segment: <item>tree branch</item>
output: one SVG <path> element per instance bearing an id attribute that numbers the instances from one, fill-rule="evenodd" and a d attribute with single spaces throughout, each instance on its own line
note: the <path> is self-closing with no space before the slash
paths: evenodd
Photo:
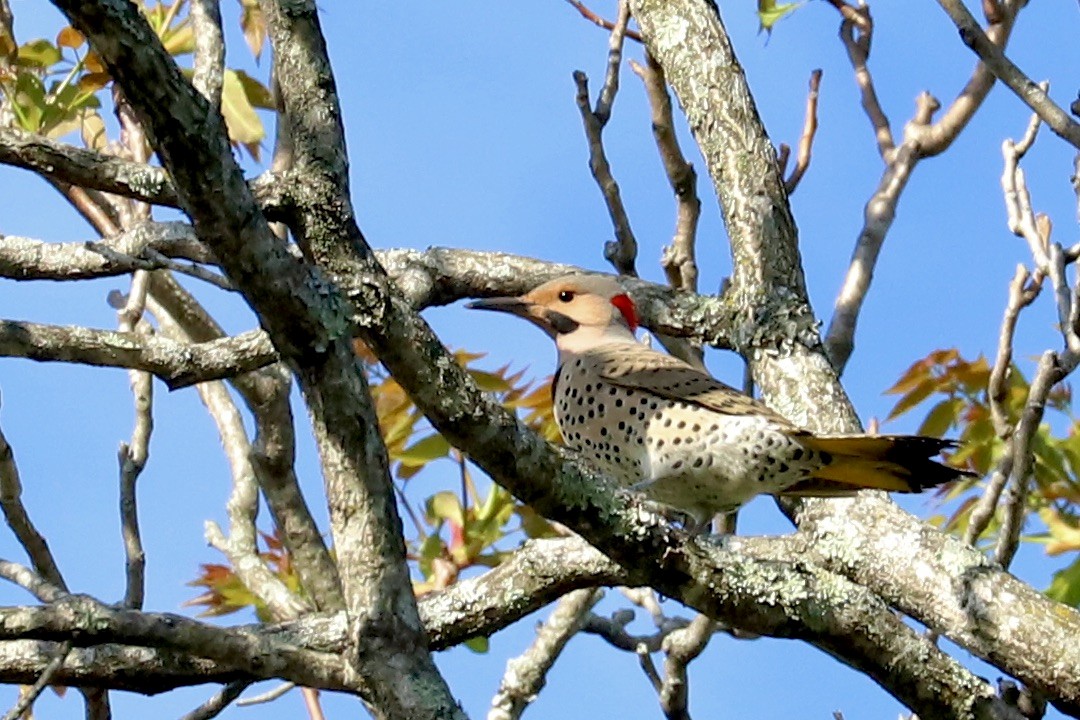
<path id="1" fill-rule="evenodd" d="M 1080 149 L 1080 124 L 1075 121 L 1060 107 L 1049 98 L 1045 89 L 1029 78 L 1013 63 L 1006 57 L 1001 47 L 987 36 L 961 0 L 937 0 L 958 29 L 961 39 L 980 59 L 991 72 L 1007 86 L 1047 124 L 1053 132 L 1068 142 L 1075 148 Z"/>

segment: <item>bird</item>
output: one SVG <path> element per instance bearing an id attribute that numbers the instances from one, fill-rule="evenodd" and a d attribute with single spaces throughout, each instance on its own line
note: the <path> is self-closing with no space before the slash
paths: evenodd
<path id="1" fill-rule="evenodd" d="M 759 494 L 833 497 L 851 495 L 864 488 L 914 494 L 971 474 L 932 459 L 957 444 L 950 440 L 916 435 L 818 434 L 797 426 L 760 401 L 742 393 L 688 363 L 643 344 L 636 337 L 639 321 L 635 303 L 615 278 L 607 275 L 575 274 L 551 280 L 518 297 L 496 297 L 470 302 L 469 308 L 509 313 L 533 323 L 554 340 L 559 356 L 552 389 L 555 419 L 564 442 L 619 485 L 641 493 L 649 500 L 687 515 L 695 527 L 704 527 L 714 516 L 734 511 Z"/>

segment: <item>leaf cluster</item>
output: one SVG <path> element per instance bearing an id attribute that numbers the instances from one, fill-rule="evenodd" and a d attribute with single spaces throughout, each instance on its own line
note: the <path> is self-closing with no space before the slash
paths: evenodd
<path id="1" fill-rule="evenodd" d="M 85 38 L 69 25 L 60 30 L 54 40 L 39 38 L 18 44 L 9 28 L 0 28 L 0 124 L 56 139 L 78 131 L 86 147 L 102 151 L 107 145 L 106 126 L 101 111 L 110 101 L 114 83 L 102 61 L 87 45 Z M 242 70 L 225 69 L 220 108 L 232 143 L 245 149 L 257 160 L 267 131 L 256 109 L 275 109 L 269 88 Z M 186 0 L 176 0 L 171 3 L 138 3 L 166 50 L 176 58 L 191 55 L 195 50 L 194 32 L 190 16 L 181 12 Z M 241 28 L 250 49 L 258 60 L 266 39 L 265 22 L 254 0 L 242 0 Z"/>
<path id="2" fill-rule="evenodd" d="M 976 472 L 980 477 L 960 480 L 941 491 L 940 501 L 952 505 L 951 513 L 932 516 L 930 522 L 962 536 L 968 528 L 974 510 L 986 486 L 986 480 L 1008 450 L 1009 432 L 1001 432 L 995 427 L 990 395 L 991 367 L 983 356 L 968 361 L 955 349 L 938 349 L 913 364 L 886 393 L 900 396 L 888 416 L 888 420 L 928 406 L 917 432 L 938 437 L 957 432 L 962 446 L 946 460 L 952 465 Z M 1047 414 L 1032 438 L 1033 463 L 1025 511 L 1027 517 L 1043 527 L 1023 537 L 1028 542 L 1043 544 L 1049 556 L 1071 554 L 1072 563 L 1055 574 L 1047 595 L 1073 606 L 1080 604 L 1080 482 L 1080 424 L 1073 415 L 1071 386 L 1063 383 L 1052 388 L 1046 406 Z M 1009 368 L 997 402 L 1008 428 L 1014 428 L 1027 405 L 1031 385 L 1016 363 Z M 1001 513 L 998 509 L 980 540 L 984 542 L 994 539 L 1001 526 Z"/>

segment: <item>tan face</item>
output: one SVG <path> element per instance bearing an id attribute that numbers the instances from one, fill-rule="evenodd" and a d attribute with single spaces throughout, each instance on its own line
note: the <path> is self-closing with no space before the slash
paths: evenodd
<path id="1" fill-rule="evenodd" d="M 612 327 L 621 327 L 632 332 L 638 325 L 632 302 L 615 279 L 607 276 L 571 275 L 547 282 L 518 298 L 495 298 L 472 303 L 470 307 L 508 312 L 529 320 L 553 337 L 563 336 L 583 328 L 602 330 Z"/>

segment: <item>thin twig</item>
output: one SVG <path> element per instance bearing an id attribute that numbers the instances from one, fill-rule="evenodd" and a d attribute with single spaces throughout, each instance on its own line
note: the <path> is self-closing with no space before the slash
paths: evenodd
<path id="1" fill-rule="evenodd" d="M 567 0 L 585 19 L 604 29 L 612 30 L 616 24 L 601 17 L 577 0 Z M 625 37 L 640 42 L 644 42 L 640 33 L 628 28 L 625 32 Z"/>
<path id="2" fill-rule="evenodd" d="M 44 603 L 54 602 L 67 594 L 65 589 L 48 581 L 39 574 L 27 566 L 0 558 L 0 577 L 22 587 Z"/>
<path id="3" fill-rule="evenodd" d="M 917 97 L 915 114 L 904 128 L 902 144 L 896 146 L 892 129 L 879 103 L 867 65 L 873 27 L 867 7 L 863 6 L 857 11 L 865 15 L 867 25 L 857 34 L 855 24 L 847 19 L 841 23 L 840 36 L 847 50 L 861 92 L 863 108 L 870 120 L 885 167 L 877 188 L 864 207 L 864 223 L 857 239 L 849 268 L 837 298 L 824 343 L 830 360 L 837 371 L 842 372 L 854 348 L 854 337 L 859 314 L 868 291 L 883 242 L 894 220 L 899 199 L 920 159 L 943 153 L 961 132 L 984 101 L 993 84 L 994 76 L 979 62 L 970 78 L 945 111 L 933 121 L 942 104 L 927 92 Z M 1007 41 L 1018 11 L 1024 3 L 1012 3 L 1005 6 L 989 8 L 987 35 L 993 43 L 1003 47 Z"/>
<path id="4" fill-rule="evenodd" d="M 868 4 L 855 9 L 845 3 L 841 3 L 843 18 L 839 31 L 840 38 L 847 52 L 860 93 L 862 107 L 872 126 L 880 155 L 884 158 L 896 147 L 890 123 L 878 99 L 873 79 L 868 67 L 874 27 Z M 833 2 L 834 8 L 838 4 Z"/>
<path id="5" fill-rule="evenodd" d="M 1045 89 L 1033 81 L 1006 57 L 1001 47 L 989 37 L 960 0 L 938 0 L 939 5 L 943 8 L 960 32 L 961 39 L 981 60 L 990 71 L 1007 86 L 1045 122 L 1051 130 L 1075 147 L 1080 150 L 1080 125 L 1070 117 L 1067 112 L 1051 100 Z"/>
<path id="6" fill-rule="evenodd" d="M 603 594 L 602 590 L 589 588 L 571 592 L 561 598 L 549 618 L 539 627 L 533 644 L 520 656 L 508 661 L 506 670 L 487 716 L 488 720 L 512 720 L 518 718 L 535 698 L 546 682 L 546 675 L 569 641 L 584 625 L 592 607 L 599 601 Z"/>
<path id="7" fill-rule="evenodd" d="M 687 627 L 673 631 L 664 639 L 663 648 L 665 652 L 664 677 L 660 694 L 660 705 L 668 720 L 688 720 L 689 677 L 687 671 L 689 664 L 702 653 L 717 629 L 717 622 L 700 613 Z"/>
<path id="8" fill-rule="evenodd" d="M 1008 568 L 1015 554 L 1026 511 L 1026 502 L 1030 484 L 1033 461 L 1031 442 L 1044 414 L 1046 402 L 1052 387 L 1076 367 L 1079 358 L 1070 354 L 1065 358 L 1052 351 L 1046 351 L 1042 357 L 1029 391 L 1029 396 L 1013 437 L 1013 442 L 1010 451 L 1015 459 L 1010 477 L 1005 506 L 1005 514 L 995 550 L 995 558 L 1003 567 Z"/>
<path id="9" fill-rule="evenodd" d="M 289 682 L 285 682 L 272 689 L 262 694 L 248 698 L 242 699 L 236 702 L 237 707 L 246 707 L 271 702 L 283 696 L 296 687 L 295 683 Z"/>
<path id="10" fill-rule="evenodd" d="M 66 592 L 67 587 L 45 539 L 37 530 L 31 520 L 21 499 L 22 486 L 13 451 L 1 429 L 0 432 L 0 505 L 7 523 L 26 552 L 36 573 L 46 582 Z"/>
<path id="11" fill-rule="evenodd" d="M 693 165 L 686 160 L 680 148 L 675 130 L 671 99 L 662 67 L 647 50 L 644 66 L 630 60 L 631 68 L 642 80 L 650 106 L 653 136 L 668 179 L 676 199 L 676 222 L 672 242 L 662 251 L 661 264 L 670 286 L 678 290 L 697 292 L 698 270 L 695 257 L 697 230 L 701 205 L 697 193 L 697 176 Z M 659 333 L 658 339 L 670 353 L 704 370 L 703 350 L 700 343 Z"/>
<path id="12" fill-rule="evenodd" d="M 812 147 L 818 124 L 817 111 L 820 83 L 822 75 L 822 69 L 815 69 L 811 74 L 809 82 L 809 89 L 806 104 L 804 127 L 799 143 L 795 166 L 785 181 L 785 190 L 789 195 L 794 192 L 810 164 Z"/>
<path id="13" fill-rule="evenodd" d="M 291 591 L 283 581 L 271 572 L 259 554 L 255 521 L 258 509 L 258 486 L 251 461 L 252 449 L 241 415 L 226 386 L 221 382 L 207 382 L 196 386 L 200 396 L 218 431 L 232 475 L 233 487 L 226 506 L 230 524 L 227 539 L 216 523 L 208 522 L 205 531 L 208 542 L 227 556 L 238 577 L 247 588 L 265 602 L 272 615 L 278 620 L 294 619 L 311 608 Z M 147 302 L 165 337 L 184 342 L 193 340 L 163 305 L 152 296 Z"/>
<path id="14" fill-rule="evenodd" d="M 59 645 L 54 656 L 46 666 L 34 684 L 21 692 L 18 700 L 8 713 L 4 715 L 3 720 L 17 720 L 29 711 L 35 701 L 49 684 L 52 678 L 63 665 L 72 649 L 72 641 L 65 641 Z"/>
<path id="15" fill-rule="evenodd" d="M 180 720 L 210 720 L 218 715 L 238 698 L 243 691 L 253 683 L 247 681 L 236 681 L 226 685 L 202 704 L 183 716 Z"/>
<path id="16" fill-rule="evenodd" d="M 1013 469 L 1015 454 L 1012 450 L 1013 427 L 1004 407 L 1007 390 L 1007 379 L 1012 366 L 1012 350 L 1014 333 L 1020 311 L 1031 303 L 1038 294 L 1041 285 L 1028 285 L 1030 273 L 1020 265 L 1009 288 L 1009 299 L 1002 324 L 996 359 L 989 378 L 987 391 L 992 419 L 997 435 L 1008 444 L 1009 451 L 1004 453 L 991 474 L 986 488 L 972 509 L 964 536 L 964 542 L 974 545 L 990 523 Z"/>
<path id="17" fill-rule="evenodd" d="M 145 595 L 145 555 L 139 530 L 136 485 L 148 459 L 150 438 L 153 430 L 152 407 L 153 376 L 146 371 L 131 370 L 128 375 L 134 403 L 135 419 L 130 442 L 121 444 L 118 453 L 119 470 L 121 527 L 125 556 L 126 583 L 123 603 L 125 607 L 137 609 L 142 607 Z M 118 331 L 127 333 L 152 334 L 149 325 L 142 320 L 149 282 L 149 272 L 140 269 L 133 274 L 130 292 L 126 300 L 118 310 Z"/>
<path id="18" fill-rule="evenodd" d="M 309 720 L 325 720 L 325 715 L 319 700 L 319 690 L 314 688 L 304 687 L 301 690 Z"/>
<path id="19" fill-rule="evenodd" d="M 610 40 L 606 76 L 595 109 L 591 107 L 588 86 L 588 78 L 583 71 L 575 71 L 573 75 L 577 90 L 576 99 L 583 121 L 589 149 L 589 167 L 601 190 L 614 227 L 616 241 L 605 243 L 604 256 L 621 275 L 636 276 L 637 241 L 630 227 L 629 219 L 621 199 L 619 187 L 612 174 L 602 142 L 602 131 L 610 117 L 612 104 L 618 89 L 618 74 L 621 63 L 622 46 L 629 17 L 629 0 L 620 0 L 620 18 L 613 28 Z"/>
<path id="20" fill-rule="evenodd" d="M 659 694 L 663 687 L 663 680 L 660 675 L 652 658 L 651 653 L 646 645 L 643 643 L 636 648 L 636 655 L 638 656 L 641 669 L 646 676 L 654 690 Z"/>
<path id="21" fill-rule="evenodd" d="M 853 6 L 841 0 L 827 0 L 828 3 L 838 10 L 845 21 L 848 21 L 864 32 L 871 32 L 872 25 L 869 19 L 869 13 L 866 5 L 862 5 L 858 7 Z"/>

